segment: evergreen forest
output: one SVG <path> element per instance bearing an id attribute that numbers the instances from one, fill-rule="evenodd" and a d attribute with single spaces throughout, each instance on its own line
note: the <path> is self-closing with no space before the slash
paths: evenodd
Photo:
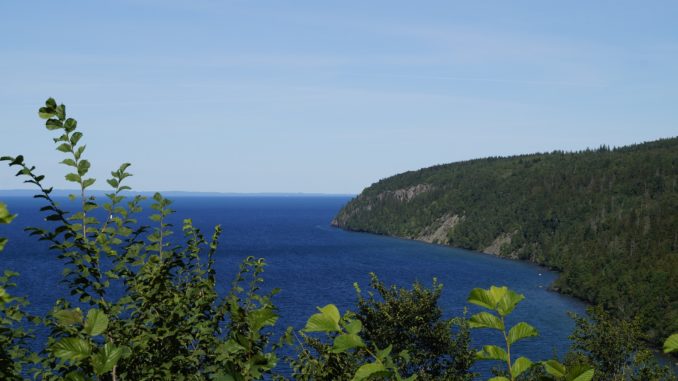
<path id="1" fill-rule="evenodd" d="M 678 330 L 678 137 L 611 149 L 606 146 L 579 152 L 555 152 L 506 157 L 493 157 L 437 166 L 395 175 L 372 184 L 340 211 L 333 224 L 346 229 L 414 239 L 497 254 L 503 257 L 527 260 L 560 271 L 560 277 L 552 288 L 598 305 L 620 318 L 639 318 L 649 341 L 659 343 L 667 334 Z"/>

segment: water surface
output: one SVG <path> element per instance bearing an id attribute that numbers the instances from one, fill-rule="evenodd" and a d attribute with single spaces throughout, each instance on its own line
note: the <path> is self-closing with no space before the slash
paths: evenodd
<path id="1" fill-rule="evenodd" d="M 537 360 L 551 358 L 554 353 L 563 354 L 569 345 L 567 337 L 574 326 L 567 311 L 583 312 L 583 304 L 573 299 L 547 290 L 556 275 L 543 268 L 523 262 L 506 260 L 470 251 L 381 236 L 343 231 L 329 225 L 336 212 L 350 199 L 343 197 L 184 197 L 174 199 L 173 209 L 177 211 L 173 219 L 179 229 L 182 218 L 192 218 L 195 224 L 209 234 L 214 225 L 220 224 L 223 230 L 216 262 L 220 289 L 227 289 L 238 263 L 247 256 L 265 257 L 268 264 L 264 275 L 267 288 L 277 287 L 282 290 L 274 299 L 282 314 L 278 324 L 281 330 L 288 326 L 301 328 L 317 306 L 334 303 L 342 310 L 354 307 L 356 298 L 352 283 L 357 282 L 366 290 L 370 272 L 375 272 L 385 283 L 408 286 L 417 281 L 429 286 L 435 276 L 444 286 L 440 304 L 446 317 L 459 316 L 466 307 L 472 312 L 479 310 L 465 302 L 471 288 L 505 285 L 527 296 L 511 317 L 512 322 L 526 321 L 538 328 L 541 337 L 520 342 L 514 352 Z M 38 210 L 39 201 L 25 198 L 5 198 L 10 210 L 19 215 L 13 224 L 0 227 L 0 236 L 9 236 L 11 240 L 2 256 L 1 270 L 12 269 L 22 273 L 18 279 L 19 289 L 30 298 L 32 311 L 43 314 L 65 290 L 60 283 L 62 266 L 44 242 L 37 242 L 21 230 L 26 225 L 45 224 Z M 475 345 L 498 343 L 500 338 L 489 331 L 480 330 L 473 333 Z"/>

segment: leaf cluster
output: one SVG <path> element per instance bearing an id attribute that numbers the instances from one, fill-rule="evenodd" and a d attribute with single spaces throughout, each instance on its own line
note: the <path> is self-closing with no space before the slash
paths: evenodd
<path id="1" fill-rule="evenodd" d="M 426 287 L 417 282 L 409 289 L 386 285 L 372 272 L 370 286 L 371 290 L 365 298 L 357 284 L 355 286 L 358 296 L 357 318 L 363 321 L 366 341 L 380 347 L 392 345 L 395 352 L 406 351 L 409 355 L 409 362 L 397 364 L 405 375 L 415 375 L 422 380 L 436 379 L 455 380 L 469 380 L 475 376 L 470 370 L 475 360 L 475 354 L 470 348 L 470 332 L 468 322 L 465 318 L 456 318 L 444 319 L 438 303 L 443 287 L 435 278 L 431 287 Z"/>
<path id="2" fill-rule="evenodd" d="M 412 381 L 416 379 L 416 374 L 405 378 L 400 372 L 396 362 L 408 362 L 410 358 L 408 351 L 401 351 L 395 355 L 392 354 L 393 346 L 389 345 L 381 349 L 375 345 L 368 345 L 363 338 L 363 324 L 351 313 L 347 313 L 342 316 L 335 305 L 330 304 L 321 308 L 309 318 L 304 329 L 300 333 L 301 337 L 318 352 L 317 357 L 301 343 L 302 352 L 297 360 L 292 361 L 295 379 L 306 380 L 342 380 L 361 381 L 371 379 L 383 379 L 407 381 Z M 331 344 L 318 340 L 309 339 L 309 333 L 324 333 Z M 349 365 L 345 368 L 336 366 L 342 364 Z M 325 368 L 329 366 L 329 373 Z"/>

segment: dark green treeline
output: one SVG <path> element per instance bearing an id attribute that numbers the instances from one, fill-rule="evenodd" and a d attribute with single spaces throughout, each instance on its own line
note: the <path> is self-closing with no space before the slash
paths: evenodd
<path id="1" fill-rule="evenodd" d="M 502 256 L 529 260 L 559 270 L 562 274 L 554 286 L 561 291 L 604 306 L 621 317 L 641 316 L 649 340 L 657 341 L 678 329 L 678 137 L 613 149 L 603 146 L 598 149 L 572 153 L 558 152 L 476 160 L 437 166 L 401 174 L 379 181 L 366 189 L 340 211 L 333 224 L 347 229 L 417 239 L 459 247 L 496 253 Z"/>

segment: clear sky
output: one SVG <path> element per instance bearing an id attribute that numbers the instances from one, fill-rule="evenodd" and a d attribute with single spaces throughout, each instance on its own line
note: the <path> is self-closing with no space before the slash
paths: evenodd
<path id="1" fill-rule="evenodd" d="M 216 0 L 16 1 L 0 0 L 0 154 L 22 154 L 46 174 L 50 183 L 63 188 L 65 171 L 35 110 L 51 95 L 64 104 L 83 130 L 98 189 L 104 189 L 108 172 L 126 160 L 132 162 L 134 189 L 240 192 L 301 192 L 356 193 L 379 179 L 407 170 L 479 157 L 595 147 L 604 144 L 616 146 L 678 135 L 678 2 L 674 1 L 235 1 Z M 0 189 L 22 187 L 9 168 L 0 168 Z"/>

